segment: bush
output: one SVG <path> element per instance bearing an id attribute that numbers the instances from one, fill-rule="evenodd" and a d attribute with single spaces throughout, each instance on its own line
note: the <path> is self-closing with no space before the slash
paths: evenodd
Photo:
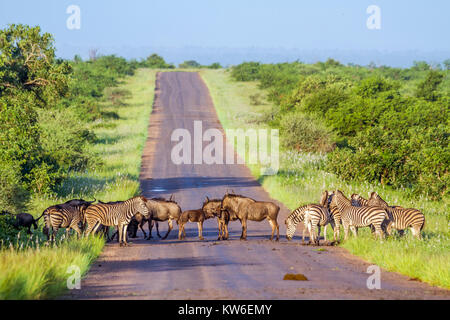
<path id="1" fill-rule="evenodd" d="M 207 66 L 207 68 L 212 69 L 221 69 L 222 67 L 220 63 L 216 62 L 214 63 L 210 64 L 212 65 Z"/>
<path id="2" fill-rule="evenodd" d="M 250 101 L 250 105 L 256 106 L 258 105 L 262 105 L 263 103 L 264 98 L 261 94 L 257 93 L 253 95 L 250 95 L 249 97 Z"/>
<path id="3" fill-rule="evenodd" d="M 26 229 L 22 227 L 22 228 L 15 227 L 16 220 L 14 215 L 8 214 L 2 214 L 0 217 L 0 251 L 4 247 L 8 247 L 10 243 L 14 244 L 17 240 L 19 232 L 24 235 L 26 235 Z"/>
<path id="4" fill-rule="evenodd" d="M 252 81 L 257 80 L 259 75 L 260 63 L 256 62 L 246 62 L 237 66 L 233 66 L 232 68 L 231 75 L 235 80 L 240 81 Z"/>
<path id="5" fill-rule="evenodd" d="M 160 69 L 171 69 L 175 68 L 175 66 L 171 64 L 167 64 L 163 57 L 160 56 L 155 53 L 154 53 L 141 63 L 140 66 L 149 68 Z"/>
<path id="6" fill-rule="evenodd" d="M 189 60 L 184 62 L 180 64 L 179 63 L 179 68 L 187 68 L 185 69 L 194 68 L 201 68 L 202 66 L 201 64 L 194 60 Z"/>
<path id="7" fill-rule="evenodd" d="M 286 113 L 280 121 L 280 126 L 282 141 L 282 145 L 287 148 L 308 152 L 314 151 L 319 152 L 327 152 L 333 149 L 334 146 L 332 133 L 320 122 L 312 118 L 300 113 Z"/>
<path id="8" fill-rule="evenodd" d="M 417 62 L 409 69 L 392 68 L 385 66 L 362 67 L 357 65 L 345 66 L 330 58 L 327 62 L 308 65 L 300 63 L 261 64 L 250 61 L 232 68 L 233 79 L 240 81 L 259 80 L 259 87 L 268 90 L 268 100 L 275 102 L 276 107 L 267 122 L 272 126 L 279 127 L 283 145 L 287 148 L 309 151 L 332 151 L 335 142 L 338 148 L 329 154 L 326 169 L 344 179 L 379 183 L 405 189 L 411 194 L 428 196 L 434 199 L 439 199 L 448 195 L 450 156 L 448 140 L 450 130 L 448 121 L 450 100 L 448 88 L 447 71 L 430 70 L 430 65 L 424 62 Z M 257 100 L 252 96 L 252 105 Z"/>
<path id="9" fill-rule="evenodd" d="M 0 211 L 4 210 L 9 212 L 16 213 L 24 209 L 24 204 L 28 196 L 28 192 L 26 190 L 23 185 L 22 178 L 20 173 L 20 169 L 12 163 L 4 162 L 0 162 Z"/>

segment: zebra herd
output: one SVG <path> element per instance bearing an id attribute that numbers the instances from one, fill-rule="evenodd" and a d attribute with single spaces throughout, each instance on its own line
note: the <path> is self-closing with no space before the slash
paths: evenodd
<path id="1" fill-rule="evenodd" d="M 425 216 L 419 210 L 411 208 L 405 208 L 398 206 L 391 206 L 385 201 L 375 192 L 369 193 L 369 198 L 365 199 L 357 194 L 352 194 L 349 200 L 342 191 L 337 190 L 331 193 L 324 191 L 320 200 L 320 204 L 311 204 L 302 206 L 293 211 L 288 217 L 285 222 L 287 230 L 286 235 L 287 239 L 291 240 L 299 222 L 304 222 L 304 227 L 302 237 L 302 242 L 304 241 L 305 231 L 308 230 L 310 237 L 310 241 L 318 245 L 321 227 L 324 227 L 324 237 L 326 242 L 326 228 L 329 223 L 334 230 L 333 239 L 335 242 L 340 240 L 340 225 L 342 224 L 344 231 L 344 240 L 348 240 L 349 229 L 357 238 L 358 228 L 363 227 L 370 227 L 373 233 L 382 240 L 386 234 L 390 236 L 394 227 L 402 236 L 405 229 L 410 228 L 413 235 L 417 238 L 421 239 L 421 232 L 425 224 Z"/>
<path id="2" fill-rule="evenodd" d="M 195 221 L 198 225 L 199 238 L 203 240 L 202 230 L 204 221 L 211 218 L 217 218 L 219 233 L 218 240 L 228 240 L 228 222 L 239 220 L 242 226 L 241 239 L 246 239 L 247 231 L 247 220 L 260 221 L 267 220 L 272 228 L 271 240 L 275 237 L 279 239 L 278 213 L 280 208 L 272 202 L 257 201 L 251 198 L 226 192 L 222 199 L 206 199 L 200 209 L 183 211 L 173 199 L 156 198 L 148 199 L 143 196 L 137 196 L 127 200 L 106 203 L 77 199 L 47 208 L 37 220 L 44 216 L 44 233 L 50 241 L 54 241 L 57 231 L 61 228 L 66 228 L 67 236 L 70 229 L 74 229 L 78 236 L 88 236 L 102 231 L 109 239 L 109 227 L 117 228 L 119 246 L 128 246 L 127 236 L 136 237 L 136 232 L 139 226 L 147 240 L 151 238 L 152 228 L 155 222 L 159 236 L 158 222 L 167 221 L 169 227 L 164 240 L 173 228 L 173 220 L 179 225 L 178 240 L 185 239 L 185 223 Z M 389 205 L 375 192 L 369 193 L 369 198 L 365 199 L 357 194 L 352 194 L 349 200 L 342 191 L 337 190 L 333 192 L 323 191 L 319 204 L 304 205 L 294 210 L 285 221 L 287 239 L 291 241 L 299 223 L 303 222 L 302 242 L 304 242 L 306 230 L 308 231 L 310 242 L 319 245 L 320 230 L 324 226 L 324 237 L 326 242 L 326 230 L 329 223 L 332 227 L 334 243 L 340 241 L 340 225 L 342 224 L 344 232 L 344 240 L 348 239 L 349 229 L 356 238 L 359 227 L 370 227 L 375 236 L 381 239 L 387 234 L 391 235 L 392 229 L 397 229 L 402 236 L 404 229 L 411 228 L 414 237 L 420 238 L 425 221 L 424 215 L 418 210 Z M 143 227 L 148 222 L 149 234 L 147 238 Z"/>

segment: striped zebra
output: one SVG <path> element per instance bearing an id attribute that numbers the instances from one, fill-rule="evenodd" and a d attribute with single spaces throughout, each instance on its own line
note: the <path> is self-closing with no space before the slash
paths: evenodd
<path id="1" fill-rule="evenodd" d="M 345 195 L 340 191 L 336 189 L 331 202 L 330 207 L 336 207 L 340 211 L 342 224 L 344 229 L 344 240 L 348 240 L 348 232 L 350 227 L 350 229 L 356 238 L 357 236 L 357 228 L 373 225 L 375 229 L 375 234 L 382 238 L 383 238 L 383 233 L 381 225 L 388 215 L 385 209 L 380 207 L 370 207 L 366 206 L 358 207 L 352 206 L 351 201 L 345 197 Z"/>
<path id="2" fill-rule="evenodd" d="M 412 233 L 416 238 L 421 239 L 421 231 L 423 230 L 425 223 L 425 217 L 423 213 L 416 209 L 412 208 L 404 208 L 400 206 L 389 206 L 387 202 L 380 197 L 375 191 L 370 194 L 369 205 L 376 205 L 384 208 L 388 211 L 389 219 L 387 226 L 386 231 L 390 236 L 392 228 L 397 230 L 402 237 L 405 229 L 410 228 Z"/>
<path id="3" fill-rule="evenodd" d="M 319 245 L 319 241 L 320 233 L 321 226 L 326 226 L 330 221 L 330 216 L 328 210 L 324 207 L 320 205 L 314 204 L 308 204 L 300 207 L 296 209 L 289 215 L 285 221 L 286 227 L 287 229 L 286 234 L 286 238 L 290 241 L 293 237 L 299 222 L 304 222 L 304 226 L 302 236 L 302 244 L 304 241 L 306 228 L 310 235 L 310 242 L 314 243 Z M 316 239 L 316 227 L 318 230 L 318 235 Z M 326 231 L 324 237 L 326 242 Z"/>
<path id="4" fill-rule="evenodd" d="M 332 200 L 333 195 L 332 191 L 330 194 L 326 189 L 322 194 L 320 202 L 320 204 L 328 209 L 330 216 L 330 224 L 333 230 L 333 238 L 335 242 L 340 240 L 340 233 L 341 215 L 340 211 L 335 207 L 330 207 L 330 204 Z M 329 225 L 325 225 L 324 233 L 325 232 L 326 234 L 327 226 Z"/>
<path id="5" fill-rule="evenodd" d="M 52 206 L 47 208 L 37 220 L 39 220 L 42 216 L 44 219 L 44 226 L 43 233 L 47 236 L 47 240 L 54 241 L 59 228 L 66 228 L 66 237 L 68 237 L 70 229 L 76 230 L 78 236 L 80 236 L 83 225 L 84 215 L 85 211 L 95 200 L 91 202 L 78 199 L 74 199 L 62 204 Z"/>
<path id="6" fill-rule="evenodd" d="M 352 194 L 351 197 L 351 202 L 353 206 L 370 206 L 369 204 L 369 200 L 364 198 L 358 194 Z"/>
<path id="7" fill-rule="evenodd" d="M 93 232 L 95 233 L 100 226 L 103 225 L 108 227 L 113 226 L 117 226 L 119 233 L 119 246 L 128 245 L 126 237 L 128 224 L 130 223 L 132 217 L 138 213 L 142 213 L 148 220 L 149 216 L 149 210 L 146 205 L 147 199 L 141 195 L 124 201 L 120 201 L 112 203 L 98 203 L 87 208 L 85 215 L 85 219 L 87 223 L 87 227 L 85 233 L 87 237 Z"/>

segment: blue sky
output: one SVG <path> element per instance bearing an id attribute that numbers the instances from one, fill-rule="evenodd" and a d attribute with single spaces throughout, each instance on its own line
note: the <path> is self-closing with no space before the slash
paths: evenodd
<path id="1" fill-rule="evenodd" d="M 268 1 L 264 0 L 205 0 L 175 1 L 130 0 L 126 1 L 102 0 L 42 0 L 36 1 L 26 0 L 5 1 L 0 2 L 0 28 L 10 23 L 21 23 L 41 26 L 43 30 L 54 35 L 60 56 L 73 56 L 77 50 L 85 51 L 89 48 L 117 48 L 117 53 L 130 52 L 132 48 L 150 47 L 155 48 L 163 47 L 252 48 L 285 48 L 314 51 L 327 51 L 331 53 L 337 50 L 358 51 L 364 50 L 395 51 L 450 52 L 450 21 L 448 17 L 450 10 L 450 0 L 421 1 L 405 0 L 340 0 L 321 0 L 311 1 L 289 0 Z M 72 4 L 78 5 L 81 10 L 81 30 L 69 30 L 66 26 L 67 15 L 66 8 Z M 381 30 L 369 30 L 366 26 L 367 15 L 366 8 L 373 4 L 381 8 Z"/>

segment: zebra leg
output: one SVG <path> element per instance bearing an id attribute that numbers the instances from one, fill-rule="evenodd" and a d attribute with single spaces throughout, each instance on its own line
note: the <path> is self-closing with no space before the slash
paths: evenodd
<path id="1" fill-rule="evenodd" d="M 118 237 L 119 242 L 119 246 L 122 247 L 123 245 L 122 241 L 123 237 L 123 230 L 122 225 L 119 225 L 118 227 L 119 239 Z"/>
<path id="2" fill-rule="evenodd" d="M 164 237 L 163 236 L 162 240 L 166 239 L 173 228 L 173 224 L 172 219 L 169 218 L 168 223 L 168 230 Z"/>
<path id="3" fill-rule="evenodd" d="M 302 237 L 302 244 L 304 244 L 305 236 L 305 232 L 307 229 L 307 225 L 305 221 L 303 224 L 304 228 L 303 226 Z"/>
<path id="4" fill-rule="evenodd" d="M 420 226 L 412 226 L 411 229 L 411 231 L 414 237 L 418 238 L 416 239 L 421 239 L 421 235 Z"/>
<path id="5" fill-rule="evenodd" d="M 312 232 L 312 227 L 310 222 L 308 221 L 306 224 L 306 225 L 308 229 L 309 237 L 308 244 L 312 244 L 310 243 L 314 241 L 314 234 Z"/>
<path id="6" fill-rule="evenodd" d="M 339 243 L 340 239 L 340 229 L 341 221 L 340 219 L 336 219 L 335 221 L 335 225 L 336 229 L 335 230 L 336 234 L 336 238 Z"/>
<path id="7" fill-rule="evenodd" d="M 350 226 L 350 230 L 351 230 L 355 238 L 357 238 L 357 230 L 355 226 Z"/>
<path id="8" fill-rule="evenodd" d="M 131 244 L 130 242 L 130 245 L 127 241 L 127 232 L 128 224 L 124 224 L 123 227 L 122 235 L 124 242 L 125 246 L 130 246 Z"/>
<path id="9" fill-rule="evenodd" d="M 319 244 L 321 231 L 321 227 L 322 226 L 318 225 L 318 229 L 317 240 L 318 246 Z M 326 237 L 325 234 L 324 236 Z"/>
<path id="10" fill-rule="evenodd" d="M 72 229 L 76 231 L 77 235 L 77 239 L 79 239 L 81 235 L 81 231 L 76 223 L 75 225 L 71 226 Z"/>
<path id="11" fill-rule="evenodd" d="M 344 240 L 347 240 L 348 239 L 349 225 L 347 223 L 343 223 L 344 233 Z"/>

